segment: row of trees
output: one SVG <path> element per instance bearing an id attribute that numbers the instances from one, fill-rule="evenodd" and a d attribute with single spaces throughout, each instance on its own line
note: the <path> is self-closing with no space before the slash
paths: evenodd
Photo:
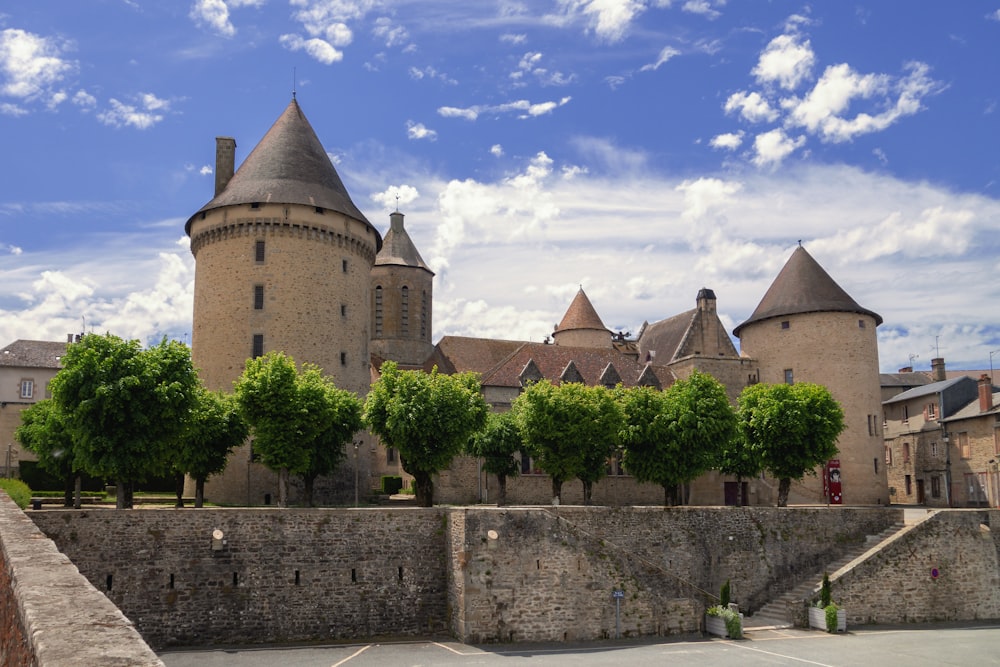
<path id="1" fill-rule="evenodd" d="M 52 397 L 26 409 L 16 436 L 49 471 L 70 479 L 82 472 L 118 482 L 118 507 L 132 507 L 132 484 L 168 473 L 177 477 L 179 503 L 185 474 L 196 480 L 196 505 L 202 505 L 205 478 L 222 471 L 232 450 L 252 433 L 254 457 L 279 475 L 279 505 L 287 505 L 289 475 L 303 476 L 306 503 L 311 505 L 314 479 L 333 472 L 346 457 L 345 446 L 364 427 L 399 452 L 404 470 L 412 476 L 419 505 L 433 504 L 433 477 L 462 452 L 482 458 L 484 469 L 500 480 L 499 503 L 504 503 L 506 479 L 519 473 L 521 456 L 531 456 L 536 466 L 551 477 L 553 498 L 560 498 L 563 483 L 577 478 L 583 484 L 585 503 L 590 503 L 593 485 L 606 475 L 608 459 L 617 457 L 638 481 L 662 485 L 665 505 L 681 501 L 680 490 L 707 470 L 716 469 L 742 480 L 765 471 L 779 480 L 779 505 L 786 504 L 789 484 L 836 454 L 835 440 L 843 428 L 843 412 L 824 387 L 810 384 L 748 386 L 734 411 L 721 384 L 698 371 L 661 392 L 647 387 L 609 389 L 543 381 L 530 385 L 504 414 L 490 413 L 476 374 L 405 371 L 386 361 L 366 400 L 334 386 L 318 367 L 307 364 L 298 369 L 291 358 L 276 352 L 248 361 L 231 395 L 206 391 L 199 383 L 186 346 L 168 340 L 144 350 L 137 342 L 90 334 L 68 348 L 61 370 L 51 384 Z"/>

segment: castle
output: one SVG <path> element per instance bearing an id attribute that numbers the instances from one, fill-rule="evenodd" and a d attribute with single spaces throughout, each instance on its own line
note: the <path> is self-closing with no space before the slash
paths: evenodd
<path id="1" fill-rule="evenodd" d="M 549 341 L 542 343 L 447 336 L 432 344 L 433 276 L 405 230 L 403 213 L 393 212 L 385 238 L 355 205 L 295 98 L 236 171 L 234 138 L 217 137 L 215 195 L 185 223 L 196 262 L 192 356 L 207 388 L 229 390 L 248 359 L 275 349 L 320 367 L 338 386 L 365 395 L 383 360 L 394 360 L 404 368 L 480 373 L 485 397 L 497 409 L 505 409 L 527 383 L 547 377 L 554 382 L 664 387 L 696 370 L 709 373 L 725 385 L 732 401 L 748 383 L 812 381 L 827 386 L 844 409 L 846 428 L 838 442 L 844 503 L 873 505 L 889 503 L 881 433 L 879 368 L 875 329 L 883 320 L 853 300 L 801 246 L 797 247 L 749 319 L 734 329 L 742 348 L 738 352 L 718 316 L 714 291 L 702 288 L 692 310 L 645 325 L 633 341 L 608 330 L 581 287 Z M 376 486 L 381 475 L 403 473 L 396 453 L 381 446 L 370 434 L 360 434 L 348 452 L 347 469 L 316 485 L 318 497 L 341 503 Z M 221 503 L 267 504 L 276 490 L 276 476 L 254 462 L 250 444 L 233 454 L 225 473 L 208 481 L 206 498 Z M 435 482 L 439 502 L 488 502 L 492 481 L 479 470 L 476 460 L 461 458 Z M 659 503 L 662 488 L 637 484 L 612 460 L 608 478 L 595 486 L 594 502 L 606 504 Z M 549 480 L 523 456 L 521 477 L 508 482 L 508 500 L 517 503 L 548 503 Z M 690 486 L 692 504 L 720 505 L 735 497 L 735 482 L 710 472 Z M 822 474 L 793 485 L 790 502 L 826 502 Z M 751 481 L 743 496 L 755 504 L 773 504 L 777 484 L 762 477 Z M 563 502 L 574 502 L 575 485 L 570 485 Z"/>

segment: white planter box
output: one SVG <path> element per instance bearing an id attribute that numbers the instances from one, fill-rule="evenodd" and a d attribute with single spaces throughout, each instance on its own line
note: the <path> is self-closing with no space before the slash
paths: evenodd
<path id="1" fill-rule="evenodd" d="M 706 615 L 705 618 L 706 623 L 705 625 L 707 633 L 722 637 L 729 637 L 725 622 L 723 618 L 718 616 L 712 616 Z M 743 614 L 740 614 L 741 628 L 742 626 Z"/>
<path id="2" fill-rule="evenodd" d="M 811 606 L 808 608 L 809 618 L 809 627 L 827 631 L 825 610 L 819 607 Z M 838 609 L 837 614 L 837 632 L 846 632 L 847 628 L 846 617 L 846 611 L 843 609 Z"/>

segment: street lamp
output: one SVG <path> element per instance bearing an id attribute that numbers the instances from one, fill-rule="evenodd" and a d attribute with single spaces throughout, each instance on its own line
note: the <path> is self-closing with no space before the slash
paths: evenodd
<path id="1" fill-rule="evenodd" d="M 355 441 L 353 442 L 355 457 L 354 502 L 355 507 L 359 507 L 359 449 L 360 441 Z"/>

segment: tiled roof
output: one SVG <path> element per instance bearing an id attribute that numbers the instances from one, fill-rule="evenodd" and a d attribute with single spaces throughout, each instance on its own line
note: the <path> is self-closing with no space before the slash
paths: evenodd
<path id="1" fill-rule="evenodd" d="M 439 341 L 426 365 L 428 370 L 435 365 L 443 373 L 468 372 L 487 373 L 522 346 L 525 341 L 516 341 L 455 336 L 445 336 Z"/>
<path id="2" fill-rule="evenodd" d="M 984 415 L 1000 415 L 1000 392 L 992 392 L 992 409 L 985 412 L 980 412 L 980 405 L 978 397 L 969 403 L 952 415 L 946 418 L 942 418 L 940 422 L 949 422 L 977 417 Z"/>
<path id="3" fill-rule="evenodd" d="M 432 273 L 420 255 L 404 227 L 402 213 L 396 211 L 390 215 L 391 222 L 389 231 L 385 235 L 382 248 L 377 255 L 375 262 L 375 266 L 386 265 L 396 265 L 420 268 Z"/>
<path id="4" fill-rule="evenodd" d="M 960 383 L 970 381 L 965 375 L 947 380 L 932 383 L 907 390 L 883 402 L 883 405 L 901 402 L 924 396 L 936 394 Z"/>
<path id="5" fill-rule="evenodd" d="M 524 343 L 510 356 L 489 372 L 483 375 L 482 382 L 484 386 L 521 387 L 521 373 L 532 363 L 545 378 L 557 385 L 566 372 L 577 373 L 586 385 L 600 385 L 602 377 L 613 377 L 616 372 L 625 387 L 636 386 L 647 366 L 630 355 L 623 354 L 612 348 L 594 348 L 572 347 L 538 343 Z M 651 369 L 662 388 L 674 383 L 675 376 L 668 368 L 660 367 Z M 614 368 L 614 374 L 609 370 L 609 364 Z"/>
<path id="6" fill-rule="evenodd" d="M 883 322 L 881 316 L 861 306 L 843 290 L 802 246 L 798 246 L 778 275 L 749 319 L 737 326 L 733 333 L 738 337 L 742 328 L 752 323 L 783 316 L 817 312 L 848 312 L 868 315 L 874 318 L 877 326 Z"/>
<path id="7" fill-rule="evenodd" d="M 589 299 L 581 287 L 574 298 L 557 328 L 557 332 L 580 329 L 588 329 L 607 330 Z"/>
<path id="8" fill-rule="evenodd" d="M 690 327 L 698 309 L 691 309 L 675 316 L 659 321 L 647 326 L 642 332 L 638 340 L 642 361 L 651 361 L 659 365 L 666 365 L 675 358 L 677 351 Z M 645 358 L 652 352 L 656 352 L 649 359 Z"/>
<path id="9" fill-rule="evenodd" d="M 351 199 L 327 153 L 295 99 L 287 107 L 235 173 L 225 189 L 204 206 L 197 213 L 229 205 L 260 203 L 302 204 L 339 212 L 357 220 L 370 224 Z M 185 227 L 188 232 L 193 219 L 193 215 Z"/>
<path id="10" fill-rule="evenodd" d="M 66 352 L 67 342 L 60 342 L 25 340 L 18 340 L 0 350 L 0 366 L 13 367 L 61 369 L 60 359 Z"/>

